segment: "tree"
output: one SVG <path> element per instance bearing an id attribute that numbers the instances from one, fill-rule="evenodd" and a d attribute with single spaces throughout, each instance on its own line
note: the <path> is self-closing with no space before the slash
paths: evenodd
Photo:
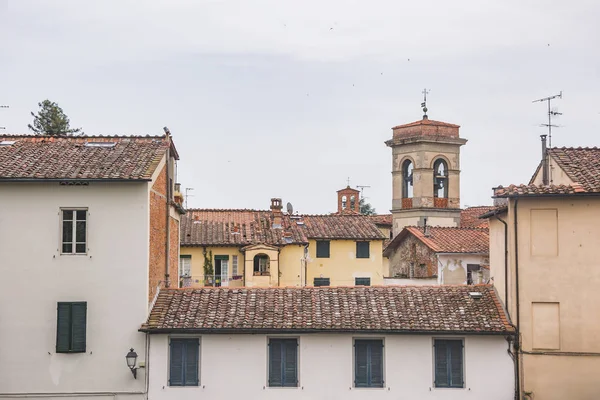
<path id="1" fill-rule="evenodd" d="M 366 202 L 364 197 L 361 197 L 359 204 L 360 210 L 360 214 L 365 215 L 376 215 L 376 210 L 371 205 L 371 204 Z"/>
<path id="2" fill-rule="evenodd" d="M 28 128 L 38 135 L 61 136 L 81 132 L 81 128 L 71 129 L 69 123 L 70 123 L 69 119 L 65 114 L 62 109 L 57 103 L 46 100 L 38 104 L 39 108 L 40 108 L 37 114 L 31 113 L 34 118 L 33 125 L 28 124 Z"/>

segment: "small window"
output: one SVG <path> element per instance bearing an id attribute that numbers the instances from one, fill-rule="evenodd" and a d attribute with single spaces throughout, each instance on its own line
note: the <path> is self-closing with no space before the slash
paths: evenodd
<path id="1" fill-rule="evenodd" d="M 83 209 L 61 209 L 61 229 L 62 231 L 61 254 L 86 254 L 87 250 L 87 210 Z"/>
<path id="2" fill-rule="evenodd" d="M 264 254 L 259 254 L 254 257 L 253 263 L 254 261 L 254 275 L 262 276 L 266 276 L 270 275 L 270 259 L 268 255 Z"/>
<path id="3" fill-rule="evenodd" d="M 463 373 L 463 341 L 459 339 L 457 340 L 445 340 L 437 339 L 434 341 L 435 365 L 435 387 L 442 388 L 464 388 Z"/>
<path id="4" fill-rule="evenodd" d="M 479 274 L 480 269 L 481 269 L 480 265 L 476 264 L 467 264 L 467 284 L 470 285 L 476 284 L 480 283 Z"/>
<path id="5" fill-rule="evenodd" d="M 316 244 L 316 257 L 319 258 L 329 258 L 330 256 L 330 241 L 317 241 Z"/>
<path id="6" fill-rule="evenodd" d="M 355 364 L 354 369 L 354 379 L 355 387 L 378 387 L 380 388 L 384 386 L 383 371 L 383 340 L 360 340 L 356 339 L 354 345 L 355 350 L 354 353 Z"/>
<path id="7" fill-rule="evenodd" d="M 56 353 L 69 353 L 86 352 L 86 332 L 87 302 L 59 302 L 57 305 L 57 326 L 56 349 Z"/>
<path id="8" fill-rule="evenodd" d="M 370 286 L 370 278 L 368 277 L 364 277 L 360 278 L 355 278 L 355 286 Z"/>
<path id="9" fill-rule="evenodd" d="M 169 386 L 199 386 L 199 339 L 171 339 L 170 343 L 169 376 Z"/>
<path id="10" fill-rule="evenodd" d="M 187 278 L 191 277 L 191 255 L 180 255 L 179 270 L 180 277 L 187 277 Z"/>
<path id="11" fill-rule="evenodd" d="M 370 242 L 366 241 L 359 241 L 361 242 L 356 242 L 356 258 L 369 258 L 370 256 Z"/>
<path id="12" fill-rule="evenodd" d="M 269 339 L 269 387 L 298 387 L 298 339 Z"/>
<path id="13" fill-rule="evenodd" d="M 434 197 L 439 198 L 448 198 L 448 173 L 447 166 L 446 162 L 442 159 L 437 159 L 434 164 Z"/>
<path id="14" fill-rule="evenodd" d="M 237 255 L 233 255 L 232 258 L 232 276 L 237 276 L 238 274 L 238 257 Z"/>
<path id="15" fill-rule="evenodd" d="M 407 159 L 403 162 L 402 169 L 403 183 L 402 198 L 413 198 L 413 165 L 412 161 Z"/>
<path id="16" fill-rule="evenodd" d="M 314 278 L 314 284 L 313 282 L 314 287 L 330 286 L 330 278 L 322 278 L 318 277 L 320 278 Z"/>

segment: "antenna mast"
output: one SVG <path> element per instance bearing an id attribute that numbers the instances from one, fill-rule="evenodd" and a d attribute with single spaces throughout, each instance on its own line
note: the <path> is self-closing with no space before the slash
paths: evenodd
<path id="1" fill-rule="evenodd" d="M 194 197 L 194 196 L 189 194 L 189 191 L 195 190 L 193 189 L 195 188 L 187 187 L 185 189 L 185 207 L 187 210 L 188 206 L 188 197 Z"/>
<path id="2" fill-rule="evenodd" d="M 560 127 L 557 125 L 552 125 L 552 117 L 555 116 L 562 115 L 562 113 L 555 111 L 551 111 L 551 100 L 558 98 L 562 99 L 562 90 L 560 93 L 556 95 L 551 96 L 533 101 L 533 103 L 538 102 L 542 102 L 547 101 L 548 107 L 548 124 L 542 124 L 539 126 L 548 127 L 548 148 L 552 148 L 552 127 Z"/>
<path id="3" fill-rule="evenodd" d="M 7 105 L 0 105 L 0 108 L 9 108 L 9 106 Z M 6 129 L 5 127 L 1 126 L 0 125 L 0 130 L 2 130 Z"/>

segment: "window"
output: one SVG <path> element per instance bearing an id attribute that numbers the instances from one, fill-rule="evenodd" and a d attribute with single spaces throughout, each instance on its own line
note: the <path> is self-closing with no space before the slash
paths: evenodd
<path id="1" fill-rule="evenodd" d="M 191 255 L 180 255 L 179 270 L 180 277 L 191 277 Z"/>
<path id="2" fill-rule="evenodd" d="M 370 242 L 366 241 L 358 241 L 360 242 L 356 242 L 356 258 L 369 258 L 370 256 L 370 252 L 369 250 L 370 246 Z"/>
<path id="3" fill-rule="evenodd" d="M 439 198 L 448 198 L 448 172 L 446 162 L 442 159 L 437 159 L 434 164 L 434 197 Z"/>
<path id="4" fill-rule="evenodd" d="M 269 268 L 270 270 L 270 260 L 267 254 L 259 254 L 254 257 L 254 275 L 270 275 Z"/>
<path id="5" fill-rule="evenodd" d="M 312 284 L 316 287 L 326 286 L 330 286 L 330 278 L 322 278 L 318 277 L 320 278 L 314 278 L 314 283 Z"/>
<path id="6" fill-rule="evenodd" d="M 411 160 L 404 160 L 402 167 L 403 184 L 402 197 L 404 198 L 413 198 L 413 164 Z"/>
<path id="7" fill-rule="evenodd" d="M 356 204 L 356 199 L 354 195 L 353 194 L 350 198 L 350 208 L 351 210 L 355 210 Z"/>
<path id="8" fill-rule="evenodd" d="M 238 274 L 238 257 L 237 255 L 233 255 L 232 258 L 232 276 L 237 276 Z"/>
<path id="9" fill-rule="evenodd" d="M 442 388 L 464 388 L 463 377 L 463 341 L 459 339 L 451 340 L 444 340 L 434 339 L 435 367 L 435 387 Z"/>
<path id="10" fill-rule="evenodd" d="M 341 199 L 342 203 L 341 203 L 342 205 L 342 210 L 345 210 L 347 207 L 347 198 L 344 194 L 344 196 L 342 196 L 342 201 Z"/>
<path id="11" fill-rule="evenodd" d="M 360 278 L 355 278 L 355 286 L 370 286 L 370 278 L 368 277 L 364 277 Z"/>
<path id="12" fill-rule="evenodd" d="M 87 210 L 83 209 L 61 209 L 61 221 L 62 239 L 61 254 L 85 254 L 87 251 L 86 239 L 87 233 L 87 219 Z"/>
<path id="13" fill-rule="evenodd" d="M 298 387 L 298 339 L 293 339 L 269 339 L 269 387 Z"/>
<path id="14" fill-rule="evenodd" d="M 319 258 L 329 258 L 330 256 L 330 241 L 317 241 L 316 244 L 316 257 Z"/>
<path id="15" fill-rule="evenodd" d="M 58 302 L 57 307 L 57 326 L 56 349 L 56 353 L 67 353 L 86 352 L 86 326 L 87 302 Z"/>
<path id="16" fill-rule="evenodd" d="M 383 340 L 360 340 L 356 339 L 354 343 L 354 353 L 355 363 L 354 370 L 355 380 L 354 378 L 355 387 L 384 387 L 383 372 Z"/>
<path id="17" fill-rule="evenodd" d="M 481 269 L 480 265 L 476 264 L 467 264 L 467 284 L 470 285 L 476 284 L 480 283 L 479 275 L 478 273 Z"/>
<path id="18" fill-rule="evenodd" d="M 193 339 L 171 339 L 170 344 L 169 386 L 199 386 L 199 375 L 198 370 L 199 362 L 199 339 L 195 338 Z"/>

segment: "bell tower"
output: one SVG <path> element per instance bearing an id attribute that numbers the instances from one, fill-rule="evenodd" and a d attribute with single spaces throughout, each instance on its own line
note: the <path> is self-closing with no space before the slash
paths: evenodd
<path id="1" fill-rule="evenodd" d="M 392 149 L 392 180 L 393 192 L 392 207 L 394 235 L 398 234 L 406 225 L 423 225 L 451 227 L 459 226 L 460 220 L 460 147 L 468 141 L 459 137 L 459 125 L 430 120 L 427 115 L 426 103 L 422 103 L 424 114 L 422 120 L 393 127 L 393 138 L 384 143 Z"/>

